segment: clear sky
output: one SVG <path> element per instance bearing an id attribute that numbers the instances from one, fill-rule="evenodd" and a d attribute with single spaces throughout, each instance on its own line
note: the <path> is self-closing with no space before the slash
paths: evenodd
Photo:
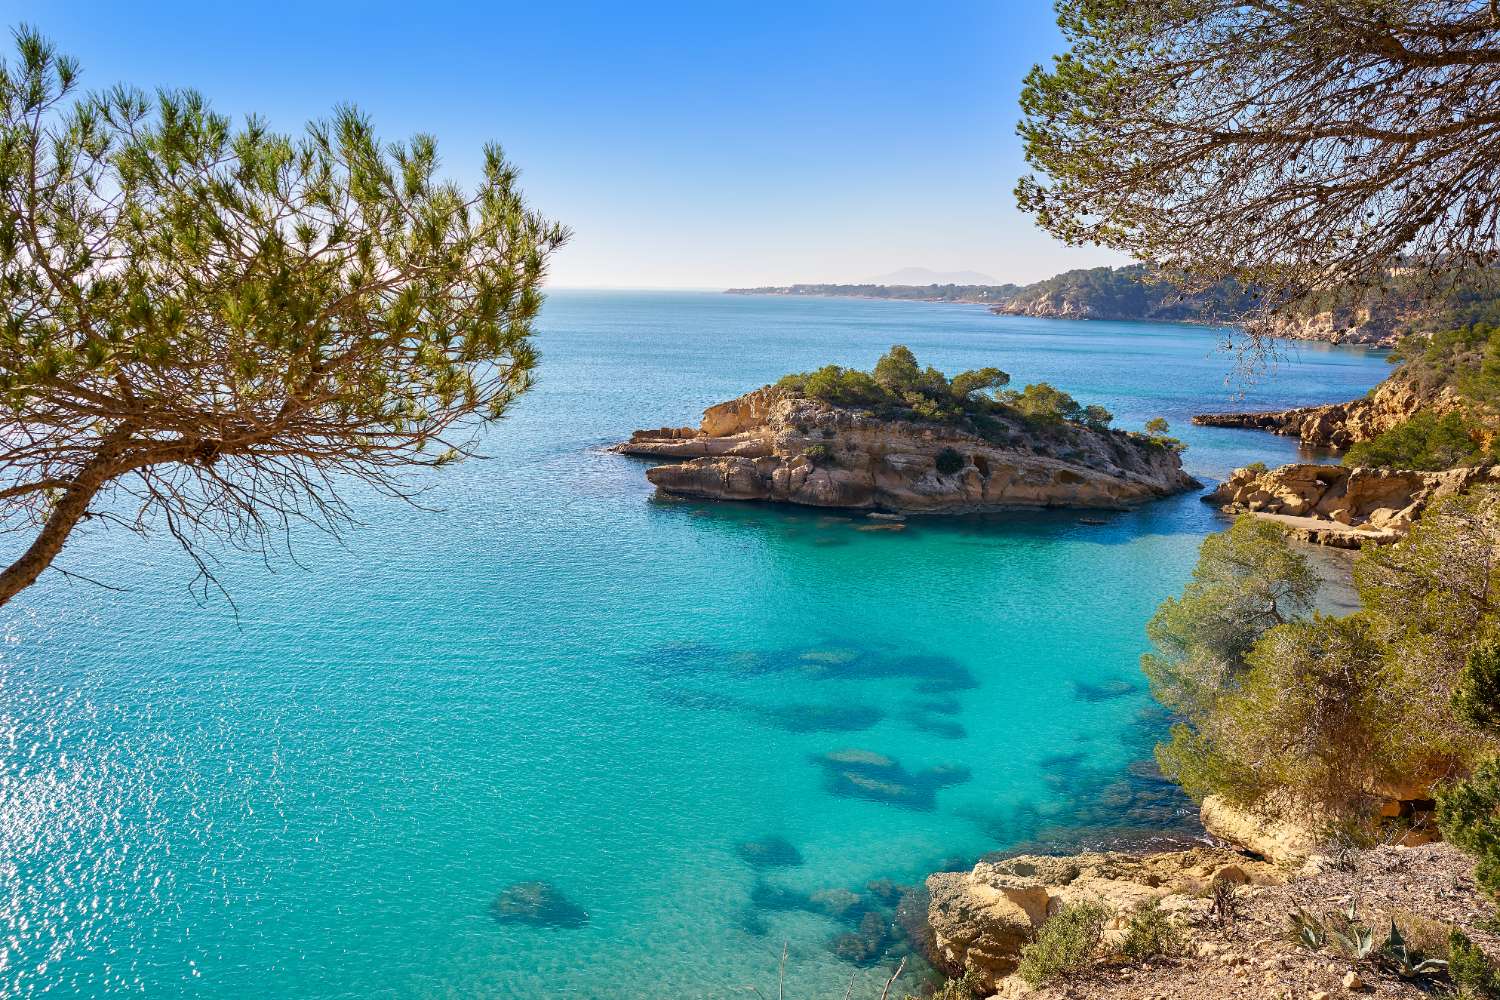
<path id="1" fill-rule="evenodd" d="M 1002 281 L 1029 281 L 1069 267 L 1119 262 L 1103 251 L 1062 248 L 1015 209 L 1011 188 L 1024 165 L 1015 131 L 1019 87 L 1025 71 L 1060 48 L 1048 0 L 954 0 L 950 2 L 699 2 L 572 3 L 565 0 L 377 3 L 82 2 L 23 0 L 0 3 L 8 24 L 31 22 L 83 63 L 85 84 L 195 87 L 227 114 L 263 113 L 278 130 L 293 131 L 345 101 L 365 109 L 385 137 L 434 132 L 448 172 L 462 181 L 474 177 L 481 143 L 497 139 L 521 168 L 529 200 L 576 231 L 551 271 L 557 286 L 681 288 L 863 279 L 907 266 L 986 272 Z"/>

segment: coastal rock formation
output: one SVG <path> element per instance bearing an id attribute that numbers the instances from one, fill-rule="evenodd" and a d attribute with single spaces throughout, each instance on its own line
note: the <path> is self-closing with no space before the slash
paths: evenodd
<path id="1" fill-rule="evenodd" d="M 1202 802 L 1200 817 L 1206 831 L 1220 840 L 1235 845 L 1275 863 L 1290 865 L 1300 865 L 1313 855 L 1323 853 L 1326 846 L 1321 832 L 1326 826 L 1318 816 L 1311 815 L 1305 810 L 1264 808 L 1250 809 L 1236 805 L 1217 795 L 1209 795 Z"/>
<path id="2" fill-rule="evenodd" d="M 1210 794 L 1203 801 L 1199 818 L 1209 835 L 1283 866 L 1294 867 L 1331 852 L 1330 833 L 1336 827 L 1331 817 L 1309 807 L 1271 800 L 1250 807 L 1234 804 L 1220 796 Z M 1432 816 L 1435 807 L 1432 790 L 1440 778 L 1436 775 L 1427 780 L 1416 780 L 1398 787 L 1371 788 L 1370 795 L 1381 803 L 1367 831 L 1371 841 L 1395 842 L 1403 846 L 1416 846 L 1441 839 Z M 1398 820 L 1400 824 L 1390 825 L 1386 822 Z"/>
<path id="3" fill-rule="evenodd" d="M 1432 472 L 1295 463 L 1272 470 L 1252 467 L 1236 470 L 1221 486 L 1204 497 L 1205 502 L 1219 504 L 1225 513 L 1250 513 L 1277 521 L 1305 540 L 1339 547 L 1357 548 L 1366 543 L 1385 544 L 1401 539 L 1428 504 L 1440 497 L 1463 493 L 1477 485 L 1500 482 L 1500 467 L 1469 467 Z"/>
<path id="4" fill-rule="evenodd" d="M 1033 992 L 1013 976 L 998 984 L 997 995 L 1035 1000 L 1299 1000 L 1364 997 L 1386 1000 L 1428 1000 L 1444 988 L 1440 978 L 1407 977 L 1377 962 L 1353 964 L 1331 943 L 1318 951 L 1302 946 L 1287 933 L 1289 913 L 1344 914 L 1354 905 L 1359 925 L 1370 928 L 1378 944 L 1394 922 L 1411 947 L 1431 955 L 1445 953 L 1448 931 L 1458 929 L 1491 958 L 1500 953 L 1500 941 L 1487 918 L 1494 908 L 1473 880 L 1473 859 L 1449 845 L 1437 844 L 1412 848 L 1384 847 L 1349 854 L 1337 864 L 1311 866 L 1283 884 L 1259 884 L 1251 867 L 1243 869 L 1253 880 L 1234 889 L 1235 918 L 1228 929 L 1204 909 L 1206 902 L 1179 896 L 1167 896 L 1162 905 L 1182 937 L 1177 955 L 1153 961 L 1129 961 L 1108 952 L 1118 931 L 1106 933 L 1106 945 L 1092 966 L 1065 980 Z"/>
<path id="5" fill-rule="evenodd" d="M 947 424 L 882 419 L 867 411 L 843 408 L 768 386 L 706 410 L 699 427 L 636 431 L 616 452 L 674 460 L 648 470 L 647 478 L 665 493 L 698 498 L 775 501 L 815 506 L 909 512 L 954 512 L 1054 506 L 1115 508 L 1173 494 L 1199 485 L 1182 470 L 1180 456 L 1169 446 L 1139 435 L 1072 424 L 1036 426 L 1019 417 L 997 421 L 997 430 L 984 437 Z"/>
<path id="6" fill-rule="evenodd" d="M 1274 866 L 1224 849 L 1196 848 L 1141 856 L 1113 853 L 1086 853 L 1071 857 L 1021 856 L 1003 860 L 982 860 L 972 871 L 934 874 L 927 879 L 929 895 L 930 956 L 935 965 L 955 977 L 967 974 L 983 988 L 992 991 L 1017 968 L 1021 950 L 1047 918 L 1064 905 L 1085 900 L 1099 902 L 1123 916 L 1143 904 L 1156 900 L 1169 913 L 1208 906 L 1203 897 L 1216 878 L 1239 884 L 1275 885 L 1285 880 Z"/>
<path id="7" fill-rule="evenodd" d="M 1204 414 L 1193 417 L 1194 425 L 1262 430 L 1298 438 L 1306 446 L 1343 450 L 1357 443 L 1369 440 L 1409 419 L 1421 409 L 1430 409 L 1440 415 L 1458 408 L 1462 402 L 1451 388 L 1445 387 L 1435 393 L 1426 393 L 1409 380 L 1394 375 L 1381 383 L 1365 397 L 1353 401 L 1279 411 Z"/>

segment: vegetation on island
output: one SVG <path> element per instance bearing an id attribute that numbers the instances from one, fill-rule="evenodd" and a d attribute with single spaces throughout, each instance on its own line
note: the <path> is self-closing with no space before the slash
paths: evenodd
<path id="1" fill-rule="evenodd" d="M 1312 607 L 1317 583 L 1305 554 L 1290 544 L 1279 525 L 1247 517 L 1204 543 L 1192 580 L 1181 596 L 1164 602 L 1147 628 L 1156 650 L 1142 659 L 1154 695 L 1178 716 L 1169 740 L 1157 749 L 1162 769 L 1198 800 L 1214 794 L 1244 805 L 1268 802 L 1326 817 L 1353 835 L 1369 836 L 1381 819 L 1375 814 L 1391 788 L 1431 785 L 1438 789 L 1440 823 L 1450 840 L 1480 855 L 1479 877 L 1492 892 L 1500 892 L 1500 707 L 1500 609 L 1491 596 L 1500 589 L 1500 489 L 1489 488 L 1435 502 L 1400 543 L 1363 549 L 1354 568 L 1362 609 L 1344 617 L 1320 614 Z"/>
<path id="2" fill-rule="evenodd" d="M 339 491 L 352 481 L 402 499 L 414 489 L 400 474 L 415 466 L 439 466 L 474 452 L 477 426 L 499 418 L 530 384 L 538 356 L 529 341 L 548 258 L 569 234 L 526 207 L 512 166 L 496 146 L 485 147 L 478 185 L 470 192 L 440 178 L 435 140 L 420 134 L 407 143 L 384 144 L 361 113 L 345 107 L 297 137 L 275 134 L 256 116 L 236 125 L 192 91 L 143 92 L 123 86 L 75 99 L 80 68 L 32 30 L 17 32 L 17 58 L 0 73 L 0 527 L 32 540 L 0 577 L 0 604 L 37 580 L 85 517 L 139 531 L 162 525 L 195 559 L 206 585 L 214 577 L 197 546 L 206 536 L 264 551 L 299 521 L 337 532 L 354 514 Z"/>
<path id="3" fill-rule="evenodd" d="M 1019 390 L 1008 389 L 1010 374 L 993 367 L 962 372 L 950 378 L 932 366 L 922 367 L 910 349 L 897 344 L 878 360 L 872 371 L 829 365 L 811 372 L 788 374 L 775 383 L 778 388 L 837 406 L 868 411 L 884 419 L 920 420 L 957 426 L 986 437 L 1008 436 L 1009 421 L 1018 419 L 1040 429 L 1065 431 L 1070 426 L 1099 431 L 1109 430 L 1114 417 L 1104 406 L 1081 404 L 1068 393 L 1045 382 L 1032 383 Z M 1167 421 L 1155 417 L 1142 440 L 1181 450 L 1181 443 L 1167 436 Z"/>
<path id="4" fill-rule="evenodd" d="M 1390 293 L 1395 278 L 1409 274 L 1423 288 L 1439 288 L 1453 275 L 1494 279 L 1500 217 L 1500 156 L 1493 155 L 1494 95 L 1500 84 L 1500 23 L 1487 0 L 1414 0 L 1315 5 L 1289 0 L 1245 4 L 1214 0 L 1185 0 L 1165 6 L 1102 0 L 1057 0 L 1057 13 L 1068 51 L 1028 74 L 1022 96 L 1022 138 L 1033 173 L 1016 186 L 1018 202 L 1047 231 L 1070 244 L 1107 246 L 1157 268 L 1198 291 L 1230 278 L 1253 288 L 1263 318 L 1330 294 L 1346 302 Z"/>

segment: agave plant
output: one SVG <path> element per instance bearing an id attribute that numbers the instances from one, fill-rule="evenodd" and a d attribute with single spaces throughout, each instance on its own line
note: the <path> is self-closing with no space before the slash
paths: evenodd
<path id="1" fill-rule="evenodd" d="M 1380 962 L 1384 967 L 1405 979 L 1416 979 L 1440 973 L 1447 969 L 1448 963 L 1444 960 L 1427 957 L 1418 950 L 1410 948 L 1392 919 L 1387 937 L 1381 947 Z"/>
<path id="2" fill-rule="evenodd" d="M 1293 938 L 1296 944 L 1313 952 L 1320 951 L 1327 943 L 1327 932 L 1321 921 L 1316 917 L 1299 907 L 1290 916 Z"/>
<path id="3" fill-rule="evenodd" d="M 1376 950 L 1374 930 L 1353 920 L 1348 920 L 1338 927 L 1328 927 L 1327 936 L 1346 957 L 1357 962 L 1368 961 Z"/>

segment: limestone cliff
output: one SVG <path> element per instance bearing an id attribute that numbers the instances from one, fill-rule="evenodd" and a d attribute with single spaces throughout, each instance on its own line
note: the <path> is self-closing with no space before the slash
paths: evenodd
<path id="1" fill-rule="evenodd" d="M 1500 467 L 1470 467 L 1431 472 L 1296 463 L 1271 470 L 1252 468 L 1239 469 L 1203 500 L 1220 505 L 1225 513 L 1250 513 L 1280 522 L 1305 540 L 1347 548 L 1360 548 L 1364 543 L 1384 544 L 1401 539 L 1428 504 L 1439 497 L 1463 493 L 1477 485 L 1500 483 Z"/>
<path id="2" fill-rule="evenodd" d="M 1398 373 L 1379 384 L 1365 397 L 1353 401 L 1279 411 L 1206 414 L 1193 417 L 1194 425 L 1255 429 L 1298 438 L 1306 446 L 1344 450 L 1354 444 L 1369 440 L 1407 420 L 1421 409 L 1429 409 L 1440 415 L 1459 408 L 1463 403 L 1450 386 L 1428 393 Z"/>
<path id="3" fill-rule="evenodd" d="M 665 493 L 698 498 L 774 501 L 815 506 L 902 512 L 965 512 L 1020 507 L 1121 507 L 1195 488 L 1198 484 L 1183 471 L 1177 451 L 1145 436 L 1072 424 L 1037 425 L 1017 415 L 998 419 L 984 436 L 948 424 L 883 419 L 867 411 L 839 407 L 771 386 L 707 409 L 699 427 L 636 431 L 616 452 L 673 460 L 648 470 L 647 478 Z"/>

